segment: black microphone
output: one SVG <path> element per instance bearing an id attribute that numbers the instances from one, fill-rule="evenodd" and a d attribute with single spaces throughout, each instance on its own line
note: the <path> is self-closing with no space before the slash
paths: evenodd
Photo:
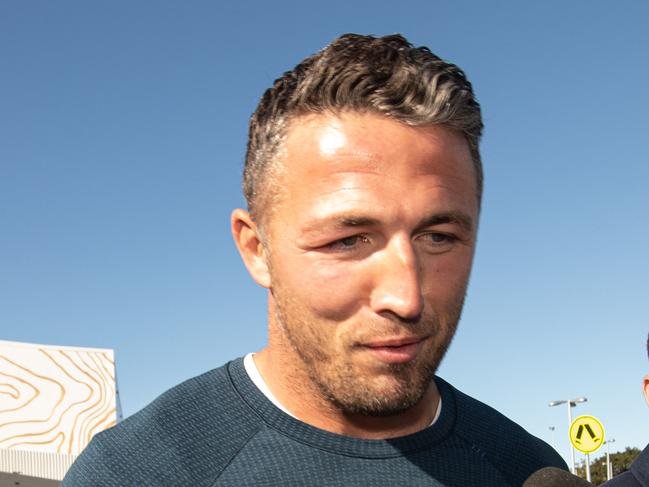
<path id="1" fill-rule="evenodd" d="M 524 482 L 523 487 L 577 487 L 591 486 L 595 485 L 574 475 L 566 471 L 553 467 L 545 467 L 535 472 Z"/>

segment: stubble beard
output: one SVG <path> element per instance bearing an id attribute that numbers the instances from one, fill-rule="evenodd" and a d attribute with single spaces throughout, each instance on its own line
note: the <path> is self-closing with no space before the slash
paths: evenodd
<path id="1" fill-rule="evenodd" d="M 442 316 L 434 315 L 424 316 L 415 323 L 401 321 L 395 318 L 393 328 L 400 329 L 407 328 L 416 333 L 423 332 L 438 344 L 425 355 L 421 355 L 411 362 L 398 364 L 383 364 L 380 372 L 381 378 L 364 375 L 358 372 L 350 359 L 355 347 L 346 350 L 347 355 L 335 354 L 335 350 L 320 346 L 322 336 L 313 333 L 319 323 L 310 323 L 297 317 L 305 313 L 295 313 L 294 307 L 275 293 L 275 320 L 293 350 L 303 363 L 305 372 L 322 397 L 337 410 L 349 415 L 384 417 L 400 414 L 412 408 L 420 402 L 428 389 L 443 358 L 451 343 L 460 319 L 464 295 Z"/>

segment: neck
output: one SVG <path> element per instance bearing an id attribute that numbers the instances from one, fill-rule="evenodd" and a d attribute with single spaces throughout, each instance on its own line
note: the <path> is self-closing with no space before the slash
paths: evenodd
<path id="1" fill-rule="evenodd" d="M 334 433 L 364 439 L 385 439 L 408 435 L 420 431 L 432 423 L 439 402 L 439 393 L 433 380 L 420 401 L 408 410 L 389 416 L 371 416 L 346 413 L 327 400 L 305 371 L 302 360 L 287 341 L 282 331 L 271 321 L 270 325 L 268 346 L 254 356 L 255 363 L 262 377 L 277 400 L 296 418 L 312 426 Z"/>

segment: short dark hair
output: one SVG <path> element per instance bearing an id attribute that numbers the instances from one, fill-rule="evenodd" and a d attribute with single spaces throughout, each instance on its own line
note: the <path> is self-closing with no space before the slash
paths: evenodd
<path id="1" fill-rule="evenodd" d="M 253 217 L 266 205 L 266 199 L 273 191 L 267 188 L 269 168 L 281 145 L 289 122 L 296 117 L 313 113 L 336 113 L 347 111 L 378 113 L 412 126 L 441 125 L 457 130 L 463 134 L 469 146 L 476 173 L 478 204 L 481 200 L 483 176 L 479 145 L 483 127 L 480 106 L 475 97 L 470 83 L 461 69 L 441 59 L 425 47 L 415 47 L 399 34 L 378 37 L 353 34 L 345 34 L 280 77 L 264 94 L 250 120 L 243 186 L 248 208 Z"/>

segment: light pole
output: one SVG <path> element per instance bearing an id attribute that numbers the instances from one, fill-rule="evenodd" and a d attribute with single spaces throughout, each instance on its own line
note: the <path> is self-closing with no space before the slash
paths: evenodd
<path id="1" fill-rule="evenodd" d="M 556 451 L 557 449 L 555 434 L 555 427 L 553 426 L 549 426 L 548 428 L 551 432 L 552 444 L 552 446 Z"/>
<path id="2" fill-rule="evenodd" d="M 605 441 L 605 443 L 607 447 L 606 459 L 607 473 L 607 480 L 611 480 L 612 476 L 613 478 L 612 471 L 612 464 L 610 460 L 610 448 L 609 444 L 615 442 L 615 439 L 609 439 Z"/>
<path id="3" fill-rule="evenodd" d="M 568 400 L 557 400 L 549 402 L 549 407 L 557 406 L 563 404 L 568 404 L 568 428 L 572 423 L 572 417 L 571 408 L 576 406 L 579 403 L 587 402 L 587 398 L 583 397 L 579 397 L 574 399 Z M 571 473 L 575 474 L 575 455 L 573 447 L 571 443 L 570 447 L 571 457 Z"/>

